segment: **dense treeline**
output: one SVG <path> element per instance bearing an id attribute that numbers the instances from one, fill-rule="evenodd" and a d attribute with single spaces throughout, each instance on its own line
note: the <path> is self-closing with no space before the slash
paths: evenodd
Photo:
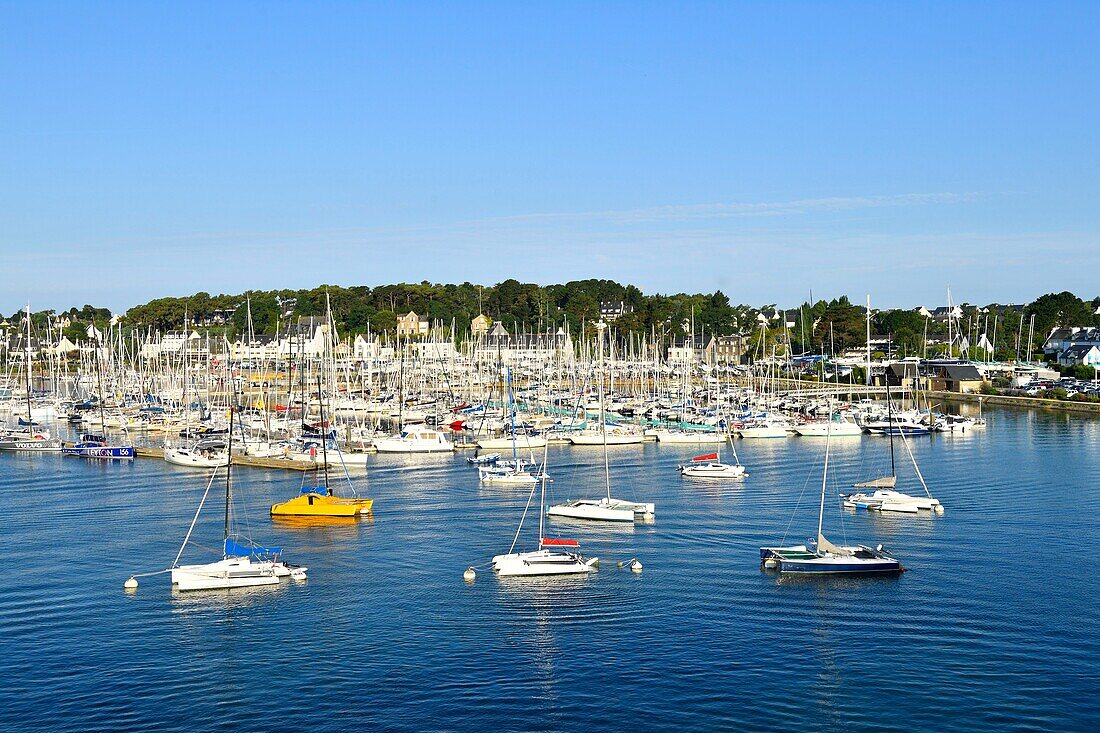
<path id="1" fill-rule="evenodd" d="M 399 317 L 413 310 L 423 319 L 465 332 L 480 312 L 510 328 L 537 331 L 568 325 L 574 331 L 600 317 L 600 302 L 623 302 L 631 311 L 614 322 L 618 334 L 655 334 L 664 339 L 682 337 L 693 333 L 702 340 L 712 335 L 747 334 L 758 353 L 789 340 L 793 353 L 835 353 L 866 344 L 866 310 L 845 297 L 779 310 L 774 306 L 735 305 L 721 290 L 710 294 L 644 295 L 637 287 L 608 280 L 592 279 L 544 286 L 510 279 L 492 286 L 429 283 L 347 287 L 323 285 L 309 290 L 251 291 L 236 295 L 199 293 L 187 297 L 159 298 L 130 309 L 121 321 L 125 330 L 164 331 L 182 328 L 184 320 L 207 327 L 228 316 L 221 329 L 233 334 L 247 331 L 249 311 L 254 333 L 273 333 L 300 316 L 324 315 L 329 300 L 335 322 L 342 334 L 394 332 Z M 1034 348 L 1039 347 L 1053 328 L 1061 325 L 1100 326 L 1100 297 L 1088 302 L 1069 292 L 1045 294 L 1019 311 L 992 304 L 981 308 L 965 304 L 955 326 L 966 334 L 973 347 L 980 333 L 996 343 L 996 358 L 1011 358 L 1024 350 L 1034 315 Z M 901 355 L 923 355 L 928 339 L 945 335 L 947 324 L 911 309 L 873 311 L 872 332 L 890 336 Z M 64 334 L 73 341 L 84 339 L 89 323 L 105 329 L 112 315 L 109 310 L 88 305 L 59 313 L 47 310 L 33 315 L 40 335 L 48 317 L 68 319 Z M 18 312 L 9 318 L 14 324 L 21 317 Z"/>
<path id="2" fill-rule="evenodd" d="M 681 336 L 695 328 L 696 333 L 730 333 L 739 327 L 739 320 L 758 311 L 748 306 L 735 307 L 721 290 L 711 294 L 644 295 L 636 286 L 595 279 L 544 286 L 510 279 L 492 286 L 429 283 L 347 287 L 323 285 L 309 290 L 252 291 L 234 296 L 201 294 L 182 298 L 162 298 L 130 309 L 125 317 L 129 325 L 164 330 L 181 327 L 185 312 L 192 322 L 206 322 L 216 311 L 235 307 L 231 326 L 238 332 L 246 329 L 250 309 L 254 333 L 274 333 L 281 317 L 324 315 L 328 297 L 338 328 L 345 333 L 394 331 L 398 318 L 413 310 L 424 320 L 451 325 L 461 334 L 480 312 L 512 329 L 516 325 L 529 331 L 556 328 L 567 323 L 575 329 L 600 317 L 600 302 L 622 302 L 634 310 L 617 323 L 619 330 Z"/>

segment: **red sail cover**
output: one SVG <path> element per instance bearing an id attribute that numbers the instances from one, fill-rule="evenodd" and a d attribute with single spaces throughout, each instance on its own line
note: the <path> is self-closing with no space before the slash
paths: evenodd
<path id="1" fill-rule="evenodd" d="M 457 420 L 450 423 L 448 427 L 453 431 L 457 432 L 464 429 L 465 425 L 465 421 L 461 420 Z"/>
<path id="2" fill-rule="evenodd" d="M 718 460 L 718 453 L 712 453 L 704 455 L 694 457 L 691 461 L 714 461 Z"/>
<path id="3" fill-rule="evenodd" d="M 579 547 L 579 541 L 572 539 L 550 538 L 543 538 L 542 543 L 545 546 L 558 546 Z"/>

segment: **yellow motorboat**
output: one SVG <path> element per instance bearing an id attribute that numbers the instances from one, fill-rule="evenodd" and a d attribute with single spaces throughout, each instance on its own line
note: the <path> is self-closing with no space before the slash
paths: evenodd
<path id="1" fill-rule="evenodd" d="M 350 498 L 338 497 L 310 490 L 285 502 L 273 504 L 270 511 L 272 516 L 280 516 L 355 517 L 372 513 L 373 499 L 365 498 Z"/>

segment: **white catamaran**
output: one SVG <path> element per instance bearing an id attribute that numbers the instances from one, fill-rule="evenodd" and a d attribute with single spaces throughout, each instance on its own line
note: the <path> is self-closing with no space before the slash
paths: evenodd
<path id="1" fill-rule="evenodd" d="M 546 478 L 544 474 L 541 483 L 541 490 L 539 506 L 539 538 L 537 550 L 515 552 L 515 548 L 537 487 L 533 486 L 511 546 L 508 553 L 492 557 L 492 567 L 501 577 L 516 576 L 539 576 L 588 574 L 598 567 L 598 558 L 584 558 L 579 551 L 579 542 L 571 539 L 550 538 L 544 537 L 544 515 Z M 544 452 L 543 464 L 546 465 L 546 456 Z"/>

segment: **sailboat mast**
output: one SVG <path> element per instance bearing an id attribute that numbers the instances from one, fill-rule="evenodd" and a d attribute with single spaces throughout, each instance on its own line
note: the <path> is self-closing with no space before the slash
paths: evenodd
<path id="1" fill-rule="evenodd" d="M 322 391 L 322 383 L 321 370 L 319 370 L 317 378 L 321 428 L 322 434 L 321 442 L 322 446 L 323 470 L 325 488 L 328 495 L 332 495 L 332 491 L 329 484 L 327 453 L 327 439 L 328 433 L 325 419 L 325 415 Z"/>
<path id="2" fill-rule="evenodd" d="M 886 393 L 888 410 L 887 433 L 889 438 L 891 465 L 891 475 L 896 477 L 895 457 L 894 446 L 894 425 L 892 419 L 892 403 L 890 395 L 889 378 L 888 374 L 886 375 Z"/>
<path id="3" fill-rule="evenodd" d="M 548 461 L 548 450 L 549 440 L 544 446 L 544 453 L 542 463 L 542 474 L 540 478 L 541 487 L 539 511 L 539 527 L 538 550 L 543 550 L 544 528 L 544 522 L 546 506 L 545 501 L 545 494 L 546 484 L 548 477 L 546 466 Z"/>
<path id="4" fill-rule="evenodd" d="M 28 412 L 27 414 L 28 430 L 33 426 L 33 416 L 31 398 L 31 354 L 30 350 L 31 328 L 31 314 L 29 302 L 26 307 L 26 312 L 27 330 L 25 348 L 26 393 Z"/>
<path id="5" fill-rule="evenodd" d="M 100 427 L 103 434 L 102 437 L 106 444 L 107 427 L 105 423 L 105 414 L 104 407 L 105 395 L 103 386 L 101 356 L 100 352 L 101 346 L 101 342 L 97 332 L 95 335 L 96 351 L 95 355 L 99 398 Z M 94 321 L 92 327 L 94 330 Z"/>
<path id="6" fill-rule="evenodd" d="M 607 438 L 605 406 L 604 399 L 604 379 L 603 370 L 604 366 L 603 357 L 603 332 L 606 325 L 601 319 L 597 324 L 597 332 L 599 341 L 598 348 L 598 363 L 597 378 L 599 383 L 598 390 L 600 409 L 600 419 L 603 449 L 603 457 L 607 497 L 610 501 L 611 496 Z"/>
<path id="7" fill-rule="evenodd" d="M 232 401 L 229 405 L 229 425 L 227 445 L 226 484 L 223 535 L 223 542 L 229 538 L 229 528 L 231 493 L 231 474 L 232 454 L 233 432 L 233 421 L 234 407 L 237 400 L 235 382 L 232 389 Z"/>
<path id="8" fill-rule="evenodd" d="M 871 313 L 870 296 L 868 292 L 866 300 L 866 363 L 865 386 L 871 386 L 871 341 L 870 337 L 871 325 Z"/>
<path id="9" fill-rule="evenodd" d="M 831 432 L 832 420 L 833 416 L 832 403 L 830 400 L 829 409 L 829 417 L 827 425 L 826 440 L 826 447 L 823 471 L 820 503 L 819 512 L 818 535 L 818 550 L 820 553 L 822 544 L 823 515 L 827 482 L 827 474 L 830 454 Z"/>

